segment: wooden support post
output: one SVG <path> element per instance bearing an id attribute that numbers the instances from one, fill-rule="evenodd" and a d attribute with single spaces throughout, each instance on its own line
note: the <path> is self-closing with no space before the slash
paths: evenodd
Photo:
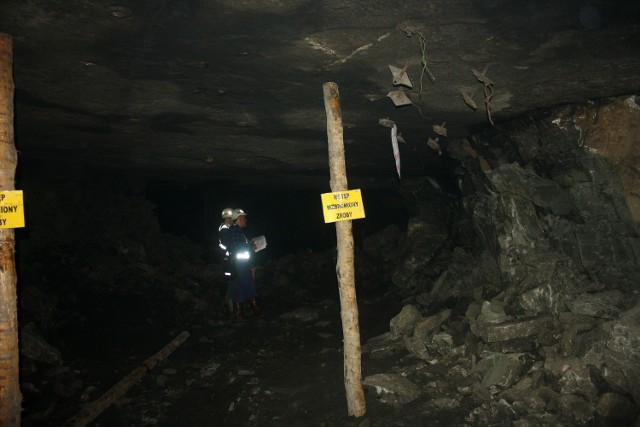
<path id="1" fill-rule="evenodd" d="M 77 414 L 66 422 L 62 427 L 83 427 L 89 424 L 115 401 L 123 395 L 145 375 L 161 361 L 165 359 L 188 339 L 190 335 L 187 331 L 183 331 L 161 350 L 146 360 L 137 368 L 132 371 L 109 390 L 100 397 L 88 405 Z"/>
<path id="2" fill-rule="evenodd" d="M 344 347 L 344 377 L 348 409 L 348 414 L 352 416 L 361 417 L 365 415 L 366 409 L 361 372 L 361 355 L 358 310 L 355 288 L 354 269 L 354 247 L 351 220 L 336 221 L 337 251 L 338 256 L 336 268 L 339 288 Z M 327 127 L 330 173 L 330 184 L 332 192 L 344 191 L 348 190 L 344 151 L 343 132 L 339 91 L 336 83 L 328 82 L 323 85 L 324 99 L 327 121 Z"/>
<path id="3" fill-rule="evenodd" d="M 19 383 L 19 357 L 16 286 L 17 282 L 14 253 L 15 242 L 13 229 L 0 229 L 0 426 L 17 427 L 21 424 L 21 407 L 22 399 Z M 12 70 L 13 56 L 12 39 L 9 35 L 0 33 L 0 190 L 5 191 L 14 189 L 15 172 L 17 163 L 17 153 L 14 143 L 13 111 L 14 86 Z"/>

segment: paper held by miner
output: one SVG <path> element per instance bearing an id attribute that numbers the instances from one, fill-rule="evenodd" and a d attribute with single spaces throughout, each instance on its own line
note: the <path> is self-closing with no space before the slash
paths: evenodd
<path id="1" fill-rule="evenodd" d="M 267 247 L 267 243 L 266 238 L 263 234 L 252 239 L 251 240 L 252 244 L 253 242 L 254 250 L 255 252 L 259 252 Z"/>

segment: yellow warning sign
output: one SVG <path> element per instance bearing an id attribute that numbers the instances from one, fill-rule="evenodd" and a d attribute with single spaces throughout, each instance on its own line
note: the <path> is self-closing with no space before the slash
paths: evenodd
<path id="1" fill-rule="evenodd" d="M 13 191 L 0 191 L 0 228 L 20 228 L 25 226 L 23 199 L 23 190 L 15 190 Z"/>
<path id="2" fill-rule="evenodd" d="M 339 221 L 358 219 L 365 217 L 364 207 L 362 202 L 361 191 L 359 190 L 350 190 L 342 192 L 325 193 L 321 194 L 324 218 L 325 223 L 329 223 Z"/>

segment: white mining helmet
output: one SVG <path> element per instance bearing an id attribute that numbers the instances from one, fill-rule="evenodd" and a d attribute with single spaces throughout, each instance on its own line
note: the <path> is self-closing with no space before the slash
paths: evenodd
<path id="1" fill-rule="evenodd" d="M 231 218 L 233 215 L 233 209 L 231 208 L 227 208 L 223 209 L 221 214 L 222 218 L 223 219 L 227 218 Z"/>
<path id="2" fill-rule="evenodd" d="M 238 217 L 244 215 L 245 215 L 246 217 L 247 213 L 241 209 L 238 208 L 233 210 L 232 219 L 233 220 L 235 221 Z"/>

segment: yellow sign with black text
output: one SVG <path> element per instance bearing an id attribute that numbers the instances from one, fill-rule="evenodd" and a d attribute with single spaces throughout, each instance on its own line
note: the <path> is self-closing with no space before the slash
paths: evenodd
<path id="1" fill-rule="evenodd" d="M 359 190 L 351 190 L 340 192 L 327 193 L 321 194 L 324 219 L 325 223 L 365 218 L 364 206 L 362 202 L 361 191 Z"/>
<path id="2" fill-rule="evenodd" d="M 25 226 L 23 199 L 23 190 L 15 190 L 13 191 L 0 191 L 0 228 L 20 228 Z"/>

